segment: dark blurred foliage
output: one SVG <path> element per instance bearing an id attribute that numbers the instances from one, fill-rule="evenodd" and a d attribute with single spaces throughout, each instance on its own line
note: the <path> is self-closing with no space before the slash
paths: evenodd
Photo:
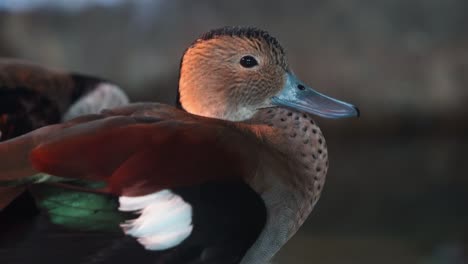
<path id="1" fill-rule="evenodd" d="M 116 6 L 93 6 L 75 11 L 56 8 L 36 9 L 22 12 L 0 11 L 0 56 L 23 58 L 54 67 L 98 75 L 116 81 L 136 100 L 174 103 L 180 57 L 186 47 L 202 32 L 225 25 L 253 25 L 267 30 L 279 39 L 288 52 L 290 64 L 300 78 L 320 91 L 357 105 L 361 108 L 362 118 L 355 120 L 318 120 L 328 141 L 331 159 L 327 185 L 321 200 L 306 224 L 283 250 L 278 258 L 278 263 L 392 263 L 451 264 L 468 263 L 468 137 L 468 2 L 463 0 L 401 0 L 231 1 L 149 1 L 122 1 Z"/>

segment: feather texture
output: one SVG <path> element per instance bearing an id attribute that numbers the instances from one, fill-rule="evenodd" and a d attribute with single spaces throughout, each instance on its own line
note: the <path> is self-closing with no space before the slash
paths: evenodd
<path id="1" fill-rule="evenodd" d="M 137 197 L 131 197 L 121 196 L 119 199 L 120 205 L 119 210 L 125 212 L 138 211 L 139 217 L 135 219 L 126 221 L 121 226 L 126 234 L 135 237 L 146 249 L 153 250 L 164 250 L 178 245 L 191 234 L 193 228 L 192 223 L 192 207 L 184 201 L 181 197 L 173 193 L 169 190 L 161 190 L 161 191 L 143 196 Z"/>

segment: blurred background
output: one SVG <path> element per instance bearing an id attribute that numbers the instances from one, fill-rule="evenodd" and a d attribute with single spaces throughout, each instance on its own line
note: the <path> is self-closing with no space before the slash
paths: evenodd
<path id="1" fill-rule="evenodd" d="M 252 25 L 265 29 L 278 38 L 287 51 L 290 63 L 299 77 L 317 90 L 359 106 L 362 114 L 361 119 L 333 121 L 317 119 L 327 139 L 330 156 L 330 167 L 325 190 L 318 205 L 300 231 L 281 251 L 275 262 L 297 264 L 376 263 L 459 264 L 468 262 L 468 2 L 464 0 L 320 0 L 309 1 L 249 0 L 228 1 L 206 0 L 199 1 L 163 0 L 0 0 L 0 57 L 13 57 L 32 61 L 51 67 L 100 76 L 114 81 L 124 88 L 134 101 L 155 101 L 175 103 L 179 61 L 184 49 L 200 34 L 210 29 L 226 25 Z"/>

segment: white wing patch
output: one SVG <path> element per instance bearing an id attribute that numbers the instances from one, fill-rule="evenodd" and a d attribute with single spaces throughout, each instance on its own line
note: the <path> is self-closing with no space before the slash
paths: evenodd
<path id="1" fill-rule="evenodd" d="M 177 246 L 191 234 L 193 228 L 192 221 L 192 207 L 179 196 L 173 193 L 169 190 L 163 190 L 152 194 L 136 197 L 120 196 L 119 201 L 120 205 L 119 210 L 124 212 L 135 211 L 141 214 L 135 219 L 126 221 L 121 226 L 126 234 L 136 238 L 147 250 L 165 250 Z"/>
<path id="2" fill-rule="evenodd" d="M 110 83 L 103 82 L 99 83 L 95 89 L 76 101 L 68 110 L 64 115 L 63 120 L 66 121 L 82 115 L 89 114 L 95 114 L 100 113 L 103 109 L 107 109 L 125 105 L 129 103 L 129 100 L 127 96 L 119 87 L 115 85 Z"/>

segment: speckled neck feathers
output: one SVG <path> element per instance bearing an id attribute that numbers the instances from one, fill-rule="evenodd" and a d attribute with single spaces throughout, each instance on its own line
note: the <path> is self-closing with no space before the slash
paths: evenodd
<path id="1" fill-rule="evenodd" d="M 328 156 L 327 147 L 321 131 L 309 115 L 282 108 L 270 108 L 261 110 L 249 120 L 252 125 L 258 127 L 258 134 L 279 158 L 268 159 L 264 160 L 256 176 L 251 183 L 252 187 L 261 195 L 265 202 L 268 212 L 267 225 L 257 241 L 245 257 L 242 263 L 265 263 L 257 260 L 269 261 L 280 248 L 298 229 L 306 219 L 319 199 L 324 184 L 328 166 Z"/>
<path id="2" fill-rule="evenodd" d="M 321 190 L 323 186 L 328 167 L 328 154 L 326 142 L 320 129 L 310 115 L 283 108 L 272 108 L 259 111 L 251 120 L 251 122 L 259 123 L 268 125 L 272 130 L 267 134 L 267 139 L 273 147 L 286 157 L 295 173 L 289 177 L 288 182 L 293 183 L 296 188 L 301 185 L 308 188 L 308 191 L 313 193 L 313 203 L 316 203 L 320 195 Z"/>

